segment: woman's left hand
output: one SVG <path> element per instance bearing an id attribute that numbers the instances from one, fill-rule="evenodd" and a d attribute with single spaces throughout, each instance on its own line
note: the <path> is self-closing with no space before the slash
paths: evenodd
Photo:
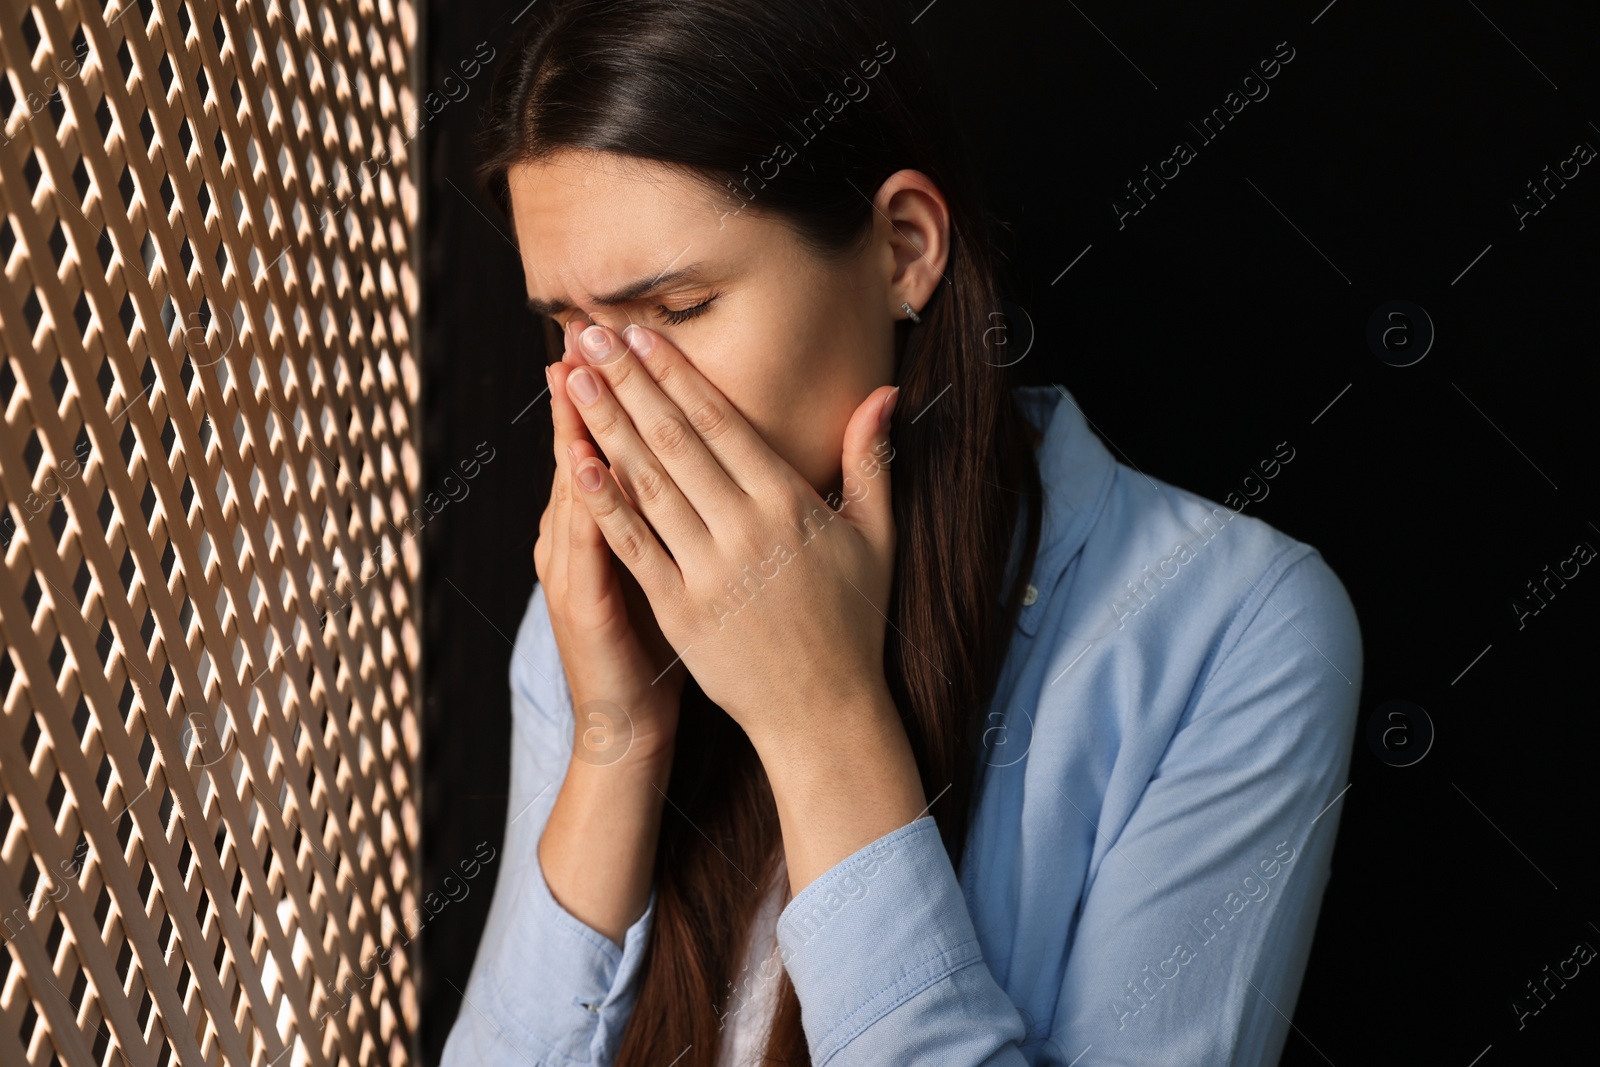
<path id="1" fill-rule="evenodd" d="M 641 326 L 628 326 L 626 342 L 606 326 L 585 329 L 576 348 L 591 365 L 573 372 L 565 385 L 596 442 L 643 515 L 636 511 L 597 458 L 578 462 L 580 494 L 614 553 L 640 582 L 663 632 L 707 695 L 741 724 L 759 751 L 786 751 L 789 740 L 871 736 L 860 729 L 901 728 L 884 678 L 883 653 L 896 540 L 890 497 L 888 418 L 897 389 L 882 386 L 868 395 L 850 418 L 843 440 L 843 497 L 837 511 L 757 434 L 737 409 L 666 338 Z"/>

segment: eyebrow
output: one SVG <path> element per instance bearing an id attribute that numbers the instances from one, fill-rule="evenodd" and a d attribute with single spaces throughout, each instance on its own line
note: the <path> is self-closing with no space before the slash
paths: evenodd
<path id="1" fill-rule="evenodd" d="M 677 284 L 698 280 L 704 264 L 696 262 L 677 269 L 662 273 L 652 278 L 638 280 L 609 293 L 593 297 L 594 303 L 608 307 L 630 303 L 661 289 L 665 289 Z M 535 314 L 553 317 L 572 308 L 570 303 L 558 300 L 545 300 L 529 297 L 526 304 Z"/>

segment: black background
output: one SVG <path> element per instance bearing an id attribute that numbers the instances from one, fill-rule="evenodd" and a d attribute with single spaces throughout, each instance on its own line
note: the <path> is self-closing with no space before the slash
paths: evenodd
<path id="1" fill-rule="evenodd" d="M 1362 713 L 1330 884 L 1282 1063 L 1534 1064 L 1584 1048 L 1600 1001 L 1600 972 L 1591 964 L 1520 1028 L 1511 1003 L 1583 941 L 1600 948 L 1594 857 L 1595 663 L 1600 564 L 1590 563 L 1520 629 L 1511 603 L 1583 541 L 1600 549 L 1600 505 L 1595 496 L 1596 221 L 1600 219 L 1600 158 L 1519 223 L 1511 203 L 1583 141 L 1600 150 L 1600 90 L 1593 6 L 1488 0 L 1392 5 L 1352 0 L 1215 5 L 935 1 L 914 27 L 955 87 L 961 125 L 981 155 L 1008 262 L 1018 384 L 1064 383 L 1119 459 L 1219 502 L 1284 440 L 1297 451 L 1250 512 L 1319 549 L 1352 593 L 1366 641 Z M 508 228 L 471 181 L 471 140 L 489 76 L 482 74 L 424 130 L 424 489 L 487 443 L 496 451 L 470 491 L 425 528 L 425 892 L 485 840 L 499 847 L 506 812 L 509 647 L 534 585 L 532 549 L 549 481 L 549 418 L 540 345 Z M 491 896 L 491 879 L 427 924 L 423 937 L 423 1046 L 434 1063 L 456 1014 Z M 435 89 L 486 41 L 501 54 L 519 0 L 505 6 L 426 5 L 424 89 Z M 1365 338 L 1373 310 L 1396 299 L 1422 307 L 1437 333 L 1424 359 L 1400 368 L 1380 358 Z M 1420 762 L 1391 767 L 1365 738 L 1374 708 L 1400 698 L 1424 708 L 1437 734 Z M 1295 58 L 1208 144 L 1190 129 L 1285 41 Z M 1197 157 L 1120 227 L 1112 203 L 1184 139 Z"/>

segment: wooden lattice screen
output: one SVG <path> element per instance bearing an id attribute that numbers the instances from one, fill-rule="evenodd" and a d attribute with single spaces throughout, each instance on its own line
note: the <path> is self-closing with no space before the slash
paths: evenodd
<path id="1" fill-rule="evenodd" d="M 0 771 L 7 801 L 1 809 L 0 1065 L 410 1063 L 416 1026 L 417 834 L 418 496 L 414 256 L 415 12 L 407 0 L 357 0 L 312 7 L 290 0 L 0 1 L 1 227 L 0 492 Z"/>

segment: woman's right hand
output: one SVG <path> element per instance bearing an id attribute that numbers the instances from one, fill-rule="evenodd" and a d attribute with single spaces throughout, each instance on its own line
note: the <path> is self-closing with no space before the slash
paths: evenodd
<path id="1" fill-rule="evenodd" d="M 566 388 L 567 375 L 584 362 L 574 349 L 575 335 L 589 324 L 576 318 L 565 326 L 563 361 L 548 366 L 556 467 L 547 507 L 542 516 L 534 554 L 536 575 L 543 586 L 556 642 L 573 700 L 575 718 L 574 757 L 593 764 L 610 764 L 628 754 L 649 759 L 670 752 L 674 741 L 686 669 L 660 630 L 648 601 L 627 569 L 619 564 L 587 508 L 577 498 L 574 469 L 578 461 L 600 455 Z"/>

